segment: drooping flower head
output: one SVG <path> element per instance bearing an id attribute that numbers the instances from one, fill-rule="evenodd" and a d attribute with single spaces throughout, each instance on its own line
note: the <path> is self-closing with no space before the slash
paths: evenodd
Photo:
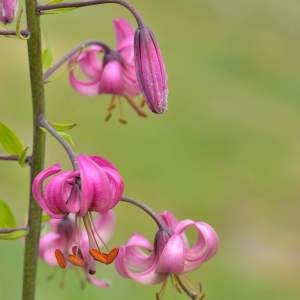
<path id="1" fill-rule="evenodd" d="M 89 252 L 90 250 L 89 233 L 85 230 L 78 228 L 74 220 L 71 217 L 67 216 L 62 219 L 52 219 L 49 221 L 50 231 L 41 237 L 39 245 L 39 256 L 43 261 L 52 266 L 59 266 L 64 269 L 76 266 L 80 267 L 84 272 L 86 280 L 96 286 L 103 288 L 108 287 L 109 283 L 103 280 L 97 279 L 94 275 L 96 271 L 95 264 L 95 260 L 91 257 Z M 115 218 L 112 211 L 109 211 L 100 216 L 95 220 L 95 228 L 102 238 L 98 245 L 99 248 L 103 248 L 110 238 L 113 232 L 115 223 Z"/>
<path id="2" fill-rule="evenodd" d="M 159 230 L 156 235 L 153 245 L 144 237 L 138 234 L 133 235 L 126 245 L 122 246 L 116 261 L 116 268 L 119 274 L 122 276 L 144 284 L 151 284 L 164 283 L 162 290 L 157 294 L 158 300 L 163 292 L 166 281 L 170 276 L 177 288 L 187 294 L 193 299 L 196 299 L 201 291 L 195 289 L 191 291 L 184 286 L 182 275 L 198 268 L 206 261 L 213 257 L 217 250 L 219 241 L 216 233 L 212 227 L 208 224 L 203 222 L 197 222 L 190 220 L 183 220 L 178 222 L 170 212 L 165 212 L 160 215 L 166 225 L 167 230 Z M 195 244 L 190 247 L 185 231 L 189 228 L 195 228 L 198 237 Z"/>
<path id="3" fill-rule="evenodd" d="M 0 0 L 0 22 L 1 22 L 5 24 L 13 22 L 14 19 L 18 8 L 18 0 Z"/>
<path id="4" fill-rule="evenodd" d="M 113 260 L 117 254 L 115 249 L 111 254 L 109 251 L 110 256 L 106 257 L 107 254 L 102 254 L 98 246 L 102 241 L 101 237 L 97 232 L 92 216 L 93 211 L 103 214 L 107 213 L 111 209 L 121 200 L 124 188 L 123 180 L 117 169 L 109 162 L 102 157 L 96 156 L 78 155 L 76 158 L 77 170 L 62 171 L 59 165 L 54 165 L 40 172 L 33 181 L 33 195 L 40 206 L 51 218 L 64 219 L 70 214 L 75 214 L 75 222 L 77 225 L 76 231 L 80 230 L 79 225 L 82 219 L 88 238 L 88 244 L 91 251 L 90 255 L 97 260 L 101 260 L 105 263 Z M 77 245 L 79 253 L 76 257 L 80 262 L 80 251 L 83 253 L 79 240 Z"/>
<path id="5" fill-rule="evenodd" d="M 140 88 L 144 95 L 146 102 L 151 110 L 155 113 L 161 114 L 166 111 L 167 107 L 168 87 L 166 70 L 163 58 L 158 44 L 152 31 L 147 26 L 143 26 L 136 30 L 134 42 L 135 62 L 137 77 Z"/>
<path id="6" fill-rule="evenodd" d="M 71 67 L 69 75 L 69 80 L 72 87 L 78 92 L 83 95 L 90 96 L 94 96 L 102 94 L 112 94 L 112 100 L 108 110 L 108 120 L 111 116 L 111 112 L 116 106 L 116 97 L 121 97 L 125 98 L 135 111 L 141 116 L 146 117 L 145 113 L 136 104 L 133 98 L 141 93 L 137 81 L 134 60 L 134 29 L 125 19 L 115 19 L 113 23 L 116 35 L 116 50 L 97 45 L 88 47 L 79 54 L 71 59 L 69 63 Z M 78 65 L 84 75 L 87 77 L 87 81 L 79 80 L 75 75 L 75 71 L 74 67 Z M 100 53 L 104 56 L 102 58 L 98 57 Z"/>
<path id="7" fill-rule="evenodd" d="M 100 213 L 104 213 L 114 207 L 120 200 L 122 196 L 124 188 L 123 180 L 117 169 L 109 162 L 103 158 L 98 156 L 77 155 L 76 160 L 78 166 L 78 170 L 62 171 L 61 167 L 57 164 L 45 169 L 38 174 L 34 180 L 33 185 L 33 194 L 36 200 L 43 210 L 52 218 L 62 218 L 68 214 L 73 213 L 79 216 L 84 216 L 90 211 L 96 211 Z M 49 179 L 45 186 L 44 182 Z"/>

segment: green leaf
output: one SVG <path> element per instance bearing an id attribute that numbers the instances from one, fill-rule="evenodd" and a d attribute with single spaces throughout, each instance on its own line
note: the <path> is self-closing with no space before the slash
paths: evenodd
<path id="1" fill-rule="evenodd" d="M 52 50 L 51 52 L 50 48 L 45 48 L 43 51 L 42 55 L 42 59 L 43 69 L 46 70 L 50 68 L 52 64 L 53 60 Z"/>
<path id="2" fill-rule="evenodd" d="M 78 8 L 76 7 L 71 7 L 67 8 L 60 8 L 47 11 L 43 11 L 42 14 L 55 14 L 66 13 L 74 10 Z"/>
<path id="3" fill-rule="evenodd" d="M 25 167 L 26 166 L 27 152 L 29 148 L 28 145 L 23 151 L 19 157 L 18 162 L 19 163 L 21 167 Z"/>
<path id="4" fill-rule="evenodd" d="M 43 214 L 42 217 L 42 222 L 48 222 L 50 220 L 50 216 L 46 215 L 48 214 Z"/>
<path id="5" fill-rule="evenodd" d="M 16 227 L 16 222 L 14 217 L 9 207 L 6 203 L 6 202 L 0 199 L 0 228 L 12 228 Z"/>
<path id="6" fill-rule="evenodd" d="M 63 2 L 65 0 L 52 0 L 47 3 L 48 4 L 55 4 Z"/>
<path id="7" fill-rule="evenodd" d="M 28 233 L 28 231 L 26 230 L 19 230 L 17 231 L 9 233 L 1 234 L 0 235 L 0 240 L 9 240 L 18 239 L 23 237 L 27 235 Z"/>
<path id="8" fill-rule="evenodd" d="M 78 124 L 74 123 L 54 123 L 52 122 L 50 123 L 52 127 L 56 130 L 61 132 L 65 132 L 70 130 L 76 126 Z"/>
<path id="9" fill-rule="evenodd" d="M 68 143 L 69 143 L 73 148 L 75 144 L 71 135 L 67 133 L 58 131 L 56 132 Z"/>
<path id="10" fill-rule="evenodd" d="M 8 205 L 4 201 L 0 199 L 0 228 L 14 228 L 16 227 L 16 223 L 15 218 L 11 210 Z M 22 229 L 17 231 L 9 233 L 0 233 L 0 240 L 6 240 L 17 239 L 23 237 L 28 234 L 28 231 Z"/>
<path id="11" fill-rule="evenodd" d="M 19 137 L 9 128 L 4 124 L 0 121 L 0 143 L 5 151 L 10 154 L 13 155 L 18 155 L 18 156 L 22 154 L 25 148 L 25 147 L 23 143 Z"/>

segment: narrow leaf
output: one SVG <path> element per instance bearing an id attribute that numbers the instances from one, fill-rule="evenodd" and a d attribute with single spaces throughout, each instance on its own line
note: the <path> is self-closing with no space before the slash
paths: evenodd
<path id="1" fill-rule="evenodd" d="M 9 240 L 18 239 L 23 237 L 27 235 L 28 233 L 28 231 L 24 230 L 19 230 L 17 231 L 9 233 L 1 234 L 0 235 L 0 240 Z"/>
<path id="2" fill-rule="evenodd" d="M 55 4 L 63 2 L 65 0 L 52 0 L 47 3 L 48 4 Z"/>
<path id="3" fill-rule="evenodd" d="M 60 8 L 47 11 L 43 11 L 42 14 L 55 14 L 66 13 L 74 10 L 78 8 L 76 7 L 71 7 L 67 8 Z"/>
<path id="4" fill-rule="evenodd" d="M 76 126 L 78 124 L 74 123 L 55 123 L 51 122 L 50 124 L 55 128 L 55 130 L 62 132 L 65 132 L 70 130 Z"/>
<path id="5" fill-rule="evenodd" d="M 45 48 L 43 51 L 42 55 L 42 59 L 43 69 L 46 70 L 50 68 L 52 64 L 53 60 L 52 50 L 51 52 L 50 48 Z"/>
<path id="6" fill-rule="evenodd" d="M 6 203 L 6 202 L 0 199 L 0 228 L 12 228 L 16 227 L 16 222 L 14 217 L 9 207 Z"/>
<path id="7" fill-rule="evenodd" d="M 23 143 L 19 137 L 9 128 L 4 124 L 0 121 L 0 143 L 5 151 L 10 154 L 13 155 L 20 155 L 24 152 L 25 147 Z"/>
<path id="8" fill-rule="evenodd" d="M 68 143 L 69 143 L 73 148 L 75 144 L 71 135 L 67 133 L 58 131 L 56 132 Z"/>
<path id="9" fill-rule="evenodd" d="M 27 154 L 29 147 L 27 146 L 23 151 L 19 157 L 18 162 L 19 163 L 21 167 L 25 167 L 26 165 Z"/>

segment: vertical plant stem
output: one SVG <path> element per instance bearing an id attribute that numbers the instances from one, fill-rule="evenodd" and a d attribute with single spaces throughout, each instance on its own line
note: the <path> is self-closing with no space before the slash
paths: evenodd
<path id="1" fill-rule="evenodd" d="M 40 21 L 39 17 L 36 13 L 36 8 L 37 4 L 36 0 L 26 0 L 26 9 L 28 29 L 31 33 L 31 38 L 27 41 L 28 45 L 28 54 L 32 97 L 33 117 L 33 148 L 31 169 L 30 188 L 28 223 L 29 233 L 26 238 L 23 275 L 23 300 L 34 300 L 35 296 L 36 275 L 37 271 L 38 245 L 40 234 L 42 212 L 32 196 L 31 189 L 32 182 L 37 173 L 43 168 L 45 152 L 45 133 L 39 128 L 39 115 L 44 114 L 45 107 L 42 62 L 41 40 L 40 25 Z"/>

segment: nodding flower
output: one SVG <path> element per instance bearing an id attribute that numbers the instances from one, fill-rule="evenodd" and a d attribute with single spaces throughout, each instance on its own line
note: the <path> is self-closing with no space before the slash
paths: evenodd
<path id="1" fill-rule="evenodd" d="M 167 108 L 168 87 L 167 78 L 167 74 L 163 58 L 158 44 L 152 31 L 147 26 L 143 26 L 136 30 L 134 42 L 135 62 L 137 77 L 140 88 L 143 93 L 148 106 L 152 112 L 160 114 L 165 112 Z"/>
<path id="2" fill-rule="evenodd" d="M 93 275 L 96 273 L 95 260 L 90 254 L 91 248 L 104 256 L 109 254 L 102 253 L 100 249 L 105 247 L 113 232 L 115 223 L 115 218 L 112 211 L 108 211 L 102 215 L 97 217 L 94 224 L 97 235 L 102 238 L 96 242 L 98 244 L 91 244 L 90 231 L 82 230 L 76 220 L 67 216 L 62 219 L 52 219 L 49 221 L 50 227 L 50 231 L 41 237 L 39 245 L 39 256 L 44 262 L 52 266 L 58 266 L 63 269 L 74 267 L 80 267 L 84 272 L 85 280 L 98 287 L 104 288 L 110 285 L 107 281 L 98 279 Z M 117 251 L 113 249 L 109 252 Z"/>
<path id="3" fill-rule="evenodd" d="M 94 223 L 92 216 L 93 211 L 103 214 L 107 213 L 111 209 L 120 201 L 124 190 L 124 185 L 123 180 L 117 169 L 109 162 L 103 158 L 98 156 L 77 155 L 76 160 L 77 170 L 62 171 L 58 164 L 52 166 L 40 172 L 35 178 L 33 182 L 33 195 L 41 208 L 52 218 L 63 220 L 70 214 L 75 214 L 75 223 L 80 224 L 82 220 L 87 234 L 88 241 L 85 245 L 89 245 L 90 255 L 95 259 L 106 264 L 112 262 L 118 253 L 117 248 L 103 254 L 97 245 L 102 242 L 101 238 L 97 232 L 97 227 Z M 86 259 L 84 253 L 81 254 L 82 248 L 77 245 L 79 252 L 75 249 L 72 257 L 68 257 L 70 262 L 73 256 L 73 264 L 81 265 Z M 61 252 L 57 252 L 57 260 L 61 267 L 64 267 L 64 261 Z M 64 234 L 65 241 L 68 234 Z M 43 183 L 48 179 L 47 183 Z"/>
<path id="4" fill-rule="evenodd" d="M 113 110 L 117 104 L 117 98 L 124 97 L 139 116 L 145 117 L 146 115 L 133 99 L 141 93 L 137 81 L 134 60 L 134 29 L 125 19 L 115 19 L 113 23 L 116 35 L 116 50 L 113 50 L 108 47 L 93 45 L 80 52 L 80 54 L 73 57 L 69 62 L 71 69 L 69 75 L 69 80 L 72 87 L 80 94 L 88 96 L 94 96 L 102 94 L 112 94 L 112 99 L 108 111 L 107 121 L 111 116 Z M 82 72 L 89 80 L 83 81 L 76 78 L 75 73 L 75 68 L 77 64 Z M 121 115 L 119 121 L 125 123 L 126 121 Z M 103 54 L 102 59 L 97 55 Z M 142 100 L 141 106 L 144 104 Z"/>
<path id="5" fill-rule="evenodd" d="M 163 283 L 161 290 L 157 294 L 157 299 L 161 299 L 166 285 L 167 279 L 171 278 L 172 282 L 178 291 L 183 292 L 192 299 L 202 299 L 202 292 L 201 288 L 188 288 L 184 281 L 185 280 L 183 274 L 190 272 L 200 267 L 206 261 L 213 257 L 217 250 L 219 242 L 217 234 L 209 224 L 202 222 L 197 222 L 187 219 L 188 220 L 177 221 L 171 213 L 166 211 L 160 215 L 166 226 L 166 229 L 158 231 L 155 237 L 154 244 L 150 243 L 146 238 L 138 234 L 133 235 L 127 243 L 127 244 L 121 247 L 116 262 L 116 268 L 119 274 L 122 276 L 144 284 L 154 284 Z M 195 229 L 197 234 L 197 241 L 193 246 L 189 246 L 189 242 L 185 232 L 189 228 Z"/>
<path id="6" fill-rule="evenodd" d="M 122 178 L 117 169 L 109 162 L 103 158 L 98 156 L 89 156 L 81 154 L 76 156 L 76 162 L 78 166 L 77 170 L 62 171 L 61 167 L 57 164 L 43 170 L 36 176 L 33 182 L 33 194 L 37 202 L 44 211 L 52 218 L 62 218 L 70 213 L 74 213 L 81 217 L 85 216 L 90 211 L 95 211 L 100 213 L 104 213 L 114 207 L 121 199 L 124 189 L 124 183 Z M 49 179 L 45 186 L 44 185 L 45 179 Z"/>
<path id="7" fill-rule="evenodd" d="M 15 18 L 18 7 L 18 0 L 0 0 L 0 22 L 4 23 L 5 24 L 13 22 L 14 18 Z"/>

